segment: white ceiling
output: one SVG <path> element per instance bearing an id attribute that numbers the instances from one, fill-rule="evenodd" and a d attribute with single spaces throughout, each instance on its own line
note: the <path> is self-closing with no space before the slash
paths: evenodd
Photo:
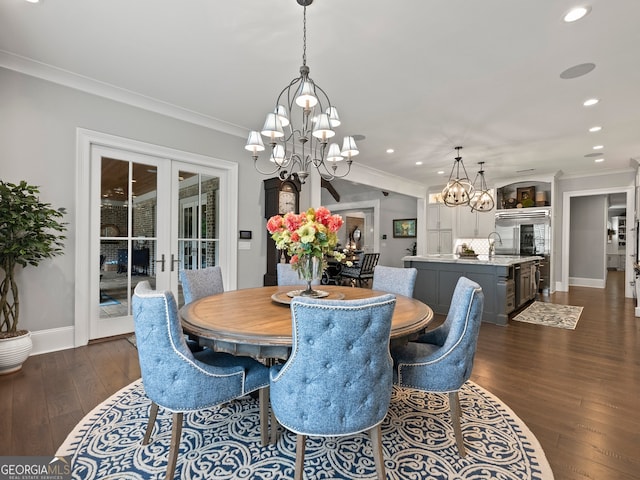
<path id="1" fill-rule="evenodd" d="M 340 112 L 342 123 L 337 134 L 364 134 L 356 162 L 430 185 L 445 182 L 436 172 L 444 169 L 448 178 L 457 145 L 463 146 L 462 157 L 472 179 L 481 161 L 485 161 L 487 180 L 533 173 L 596 174 L 629 169 L 640 159 L 640 2 L 636 0 L 585 0 L 593 10 L 583 19 L 570 25 L 562 21 L 563 14 L 582 0 L 371 0 L 317 0 L 307 10 L 307 60 L 313 80 L 325 90 Z M 232 133 L 244 136 L 249 129 L 259 129 L 281 89 L 298 74 L 302 53 L 302 8 L 293 0 L 48 0 L 34 5 L 22 0 L 1 0 L 0 5 L 0 65 L 35 74 L 83 88 L 95 79 L 93 90 L 154 104 L 156 100 L 179 114 L 213 124 L 221 123 Z M 561 71 L 589 61 L 597 67 L 585 76 L 568 80 L 560 79 Z M 594 163 L 592 146 L 603 145 L 603 163 Z M 581 102 L 593 96 L 601 100 L 597 106 L 585 108 Z M 589 126 L 603 125 L 602 132 L 588 133 Z"/>

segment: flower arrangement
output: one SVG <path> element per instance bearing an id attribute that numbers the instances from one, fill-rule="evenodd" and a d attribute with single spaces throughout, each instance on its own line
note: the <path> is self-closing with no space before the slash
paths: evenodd
<path id="1" fill-rule="evenodd" d="M 306 267 L 301 259 L 304 258 L 315 257 L 321 261 L 321 271 L 326 268 L 326 256 L 331 256 L 341 262 L 345 257 L 344 253 L 334 250 L 338 242 L 337 232 L 343 224 L 342 216 L 336 214 L 332 215 L 330 211 L 323 206 L 316 209 L 310 208 L 305 212 L 299 214 L 288 213 L 283 216 L 277 215 L 270 218 L 267 223 L 267 229 L 276 243 L 276 249 L 285 251 L 289 255 L 292 268 L 297 271 Z"/>

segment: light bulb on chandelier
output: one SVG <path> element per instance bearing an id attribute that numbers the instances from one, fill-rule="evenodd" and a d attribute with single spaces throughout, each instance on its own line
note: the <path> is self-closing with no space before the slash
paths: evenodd
<path id="1" fill-rule="evenodd" d="M 306 63 L 306 7 L 312 4 L 314 0 L 297 0 L 298 4 L 304 7 L 303 20 L 303 54 L 299 77 L 292 80 L 281 92 L 277 99 L 273 112 L 268 114 L 261 132 L 251 131 L 244 149 L 250 151 L 257 171 L 266 175 L 278 174 L 282 180 L 295 174 L 303 184 L 310 173 L 311 166 L 315 167 L 323 178 L 327 180 L 346 176 L 350 171 L 352 160 L 359 153 L 353 136 L 344 137 L 342 149 L 335 143 L 329 144 L 329 140 L 336 135 L 334 129 L 341 124 L 336 107 L 332 105 L 326 93 L 309 76 L 309 69 Z M 259 153 L 266 150 L 260 134 L 266 138 L 271 149 L 269 157 L 275 168 L 269 171 L 260 169 L 258 165 Z M 338 171 L 338 165 L 345 159 L 346 167 Z M 297 126 L 292 124 L 299 114 Z"/>

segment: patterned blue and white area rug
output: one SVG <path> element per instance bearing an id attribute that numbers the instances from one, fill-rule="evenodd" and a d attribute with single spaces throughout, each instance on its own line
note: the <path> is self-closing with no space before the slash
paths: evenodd
<path id="1" fill-rule="evenodd" d="M 388 479 L 451 479 L 552 480 L 553 474 L 539 443 L 523 422 L 495 396 L 469 381 L 461 390 L 462 428 L 467 450 L 465 459 L 458 456 L 450 420 L 447 396 L 395 388 L 389 412 L 382 426 L 384 455 Z M 152 440 L 148 446 L 141 446 L 151 401 L 145 395 L 140 379 L 106 400 L 83 419 L 59 449 L 57 455 L 70 455 L 74 479 L 150 480 L 164 478 L 170 441 L 171 415 L 160 409 Z M 186 414 L 175 477 L 185 480 L 208 479 L 222 480 L 233 479 L 293 479 L 295 458 L 295 435 L 281 430 L 277 444 L 260 447 L 258 401 L 247 397 L 214 409 Z M 329 438 L 308 438 L 305 460 L 305 479 L 376 479 L 370 441 L 365 433 L 351 437 Z"/>

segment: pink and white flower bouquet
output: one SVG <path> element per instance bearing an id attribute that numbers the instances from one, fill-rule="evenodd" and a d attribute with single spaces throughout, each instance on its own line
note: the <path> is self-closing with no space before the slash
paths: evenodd
<path id="1" fill-rule="evenodd" d="M 343 224 L 343 218 L 337 214 L 332 215 L 328 209 L 321 206 L 316 209 L 310 208 L 305 212 L 299 214 L 288 213 L 283 216 L 277 215 L 270 218 L 267 223 L 267 229 L 276 243 L 276 248 L 285 251 L 290 257 L 291 266 L 295 270 L 306 268 L 306 260 L 315 257 L 322 263 L 320 274 L 327 266 L 326 256 L 334 257 L 337 261 L 341 261 L 346 257 L 343 253 L 335 250 L 338 243 L 337 232 Z M 307 277 L 301 275 L 302 279 Z"/>

